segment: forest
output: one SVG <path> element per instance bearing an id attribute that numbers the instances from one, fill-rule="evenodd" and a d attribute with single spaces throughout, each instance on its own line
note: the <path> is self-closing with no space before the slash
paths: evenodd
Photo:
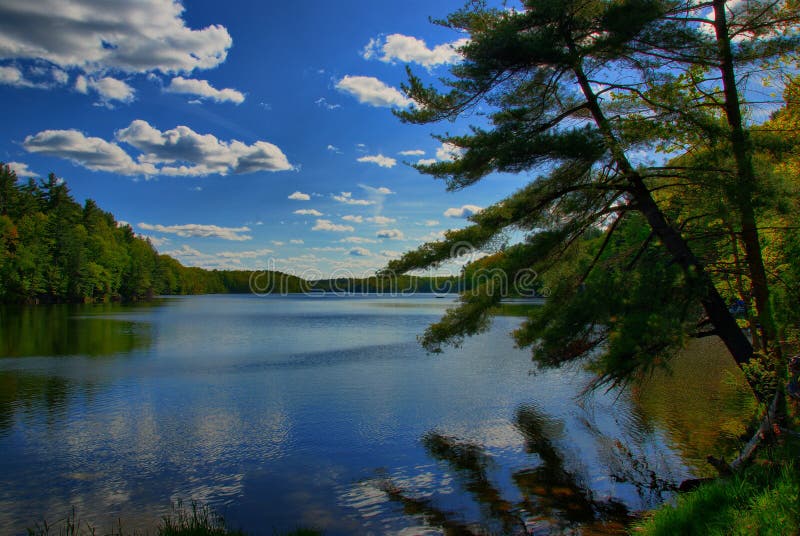
<path id="1" fill-rule="evenodd" d="M 82 206 L 73 199 L 66 183 L 51 173 L 46 180 L 21 182 L 8 166 L 0 164 L 0 302 L 23 303 L 82 302 L 117 300 L 129 301 L 147 299 L 160 295 L 250 292 L 250 272 L 207 270 L 195 267 L 187 267 L 168 255 L 159 254 L 147 239 L 137 236 L 129 225 L 122 225 L 89 198 Z M 275 272 L 264 272 L 268 278 L 277 277 L 288 292 L 298 292 L 301 287 L 298 278 Z"/>
<path id="2" fill-rule="evenodd" d="M 146 237 L 137 236 L 130 225 L 118 223 L 112 214 L 103 210 L 90 198 L 82 206 L 73 198 L 66 183 L 51 173 L 47 179 L 20 181 L 13 170 L 0 163 L 0 303 L 43 303 L 147 300 L 159 295 L 186 295 L 224 293 L 384 293 L 388 294 L 446 292 L 464 291 L 464 284 L 456 277 L 425 277 L 402 275 L 390 279 L 374 277 L 325 279 L 310 281 L 277 271 L 215 270 L 184 266 L 174 258 L 158 252 Z"/>

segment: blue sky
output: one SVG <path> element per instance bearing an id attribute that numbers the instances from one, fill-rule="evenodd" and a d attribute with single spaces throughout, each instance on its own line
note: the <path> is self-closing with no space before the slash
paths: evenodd
<path id="1" fill-rule="evenodd" d="M 308 275 L 346 269 L 360 276 L 384 265 L 389 259 L 466 222 L 463 216 L 497 201 L 522 185 L 528 177 L 494 176 L 467 190 L 447 194 L 444 183 L 418 173 L 405 162 L 449 157 L 447 149 L 430 134 L 464 132 L 467 124 L 403 125 L 390 110 L 408 104 L 399 90 L 407 62 L 421 76 L 435 81 L 458 57 L 453 47 L 464 36 L 429 22 L 463 6 L 462 0 L 386 2 L 363 1 L 261 2 L 144 0 L 140 2 L 88 0 L 5 0 L 0 8 L 0 93 L 4 127 L 0 145 L 0 161 L 12 162 L 21 177 L 44 176 L 51 171 L 64 178 L 79 201 L 90 197 L 185 264 L 214 268 L 273 268 Z"/>

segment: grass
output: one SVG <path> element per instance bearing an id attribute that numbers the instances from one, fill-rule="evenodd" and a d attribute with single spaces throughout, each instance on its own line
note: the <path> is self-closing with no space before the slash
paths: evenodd
<path id="1" fill-rule="evenodd" d="M 245 531 L 229 529 L 221 516 L 208 506 L 200 505 L 193 501 L 188 508 L 179 501 L 172 506 L 172 511 L 163 517 L 154 534 L 158 536 L 246 536 Z M 109 532 L 102 532 L 87 522 L 82 522 L 78 516 L 77 512 L 74 507 L 65 518 L 51 525 L 46 522 L 39 523 L 32 529 L 27 530 L 29 536 L 149 536 L 149 532 L 135 531 L 125 531 L 120 522 Z M 300 528 L 288 533 L 283 536 L 320 536 L 322 532 L 312 529 Z"/>
<path id="2" fill-rule="evenodd" d="M 666 505 L 655 511 L 653 515 L 641 525 L 634 528 L 633 532 L 654 536 L 691 535 L 800 535 L 800 467 L 791 454 L 784 448 L 757 462 L 737 475 L 702 485 L 693 491 L 679 496 L 675 505 Z"/>

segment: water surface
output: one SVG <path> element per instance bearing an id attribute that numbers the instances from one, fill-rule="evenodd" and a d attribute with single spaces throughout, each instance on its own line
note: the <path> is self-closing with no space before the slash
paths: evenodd
<path id="1" fill-rule="evenodd" d="M 741 423 L 735 416 L 745 405 L 736 371 L 713 342 L 704 342 L 675 363 L 676 375 L 660 374 L 642 389 L 575 397 L 591 378 L 578 367 L 537 372 L 527 350 L 516 349 L 508 334 L 520 321 L 514 316 L 499 317 L 490 332 L 467 340 L 462 348 L 430 357 L 415 339 L 453 300 L 424 297 L 195 296 L 163 299 L 148 305 L 43 306 L 0 310 L 0 533 L 21 533 L 41 519 L 55 520 L 73 507 L 103 529 L 120 517 L 129 528 L 151 528 L 174 500 L 200 500 L 222 512 L 231 525 L 261 535 L 308 525 L 326 530 L 326 534 L 437 533 L 444 531 L 515 533 L 524 528 L 542 534 L 579 530 L 619 532 L 632 514 L 668 499 L 677 482 L 705 473 L 704 457 L 734 448 Z M 675 379 L 685 366 L 711 370 L 689 383 Z M 671 386 L 683 385 L 679 398 Z M 716 412 L 711 426 L 706 415 Z"/>

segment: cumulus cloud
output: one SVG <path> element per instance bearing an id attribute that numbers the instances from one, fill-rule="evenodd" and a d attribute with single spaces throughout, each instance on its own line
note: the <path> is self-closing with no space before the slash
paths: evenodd
<path id="1" fill-rule="evenodd" d="M 193 79 L 189 79 L 178 76 L 173 78 L 168 86 L 164 88 L 164 92 L 192 95 L 205 99 L 209 99 L 218 102 L 231 102 L 237 104 L 241 104 L 245 99 L 244 94 L 234 89 L 229 88 L 221 89 L 214 88 L 207 80 Z"/>
<path id="2" fill-rule="evenodd" d="M 362 216 L 358 215 L 346 215 L 341 217 L 343 220 L 348 221 L 355 223 L 363 223 L 364 219 Z"/>
<path id="3" fill-rule="evenodd" d="M 396 164 L 396 159 L 382 155 L 381 153 L 377 155 L 370 155 L 357 158 L 357 161 L 363 163 L 372 163 L 376 164 L 381 167 L 390 168 L 394 167 Z"/>
<path id="4" fill-rule="evenodd" d="M 396 240 L 403 240 L 405 237 L 403 232 L 397 229 L 384 229 L 386 230 L 381 230 L 376 233 L 377 238 L 384 238 Z"/>
<path id="5" fill-rule="evenodd" d="M 323 216 L 323 213 L 315 209 L 299 209 L 292 212 L 295 214 L 299 215 L 314 216 L 316 217 Z"/>
<path id="6" fill-rule="evenodd" d="M 361 247 L 353 247 L 348 253 L 349 255 L 362 257 L 371 256 L 371 252 L 365 248 Z"/>
<path id="7" fill-rule="evenodd" d="M 135 90 L 125 82 L 111 77 L 105 77 L 98 79 L 91 78 L 85 81 L 87 87 L 96 91 L 100 97 L 102 102 L 108 104 L 112 101 L 116 101 L 124 103 L 132 102 L 135 98 Z"/>
<path id="8" fill-rule="evenodd" d="M 327 146 L 327 150 L 334 153 L 338 154 L 342 154 L 341 150 L 337 147 L 331 144 L 330 144 L 328 145 Z"/>
<path id="9" fill-rule="evenodd" d="M 402 256 L 402 252 L 390 250 L 383 250 L 379 252 L 381 256 L 389 258 L 394 258 Z"/>
<path id="10" fill-rule="evenodd" d="M 353 198 L 351 192 L 341 192 L 340 195 L 333 195 L 332 198 L 337 201 L 341 203 L 352 205 L 357 205 L 366 206 L 375 204 L 375 202 L 370 200 L 366 200 Z"/>
<path id="11" fill-rule="evenodd" d="M 357 98 L 360 103 L 367 104 L 377 107 L 405 107 L 410 105 L 413 101 L 405 96 L 398 90 L 394 87 L 388 86 L 376 78 L 364 76 L 354 76 L 346 75 L 336 83 L 336 88 L 352 95 Z"/>
<path id="12" fill-rule="evenodd" d="M 137 225 L 138 228 L 149 231 L 154 231 L 167 234 L 175 234 L 182 237 L 192 237 L 217 238 L 234 241 L 244 241 L 252 239 L 251 235 L 241 234 L 252 230 L 248 227 L 223 227 L 215 225 L 195 224 L 168 225 L 152 224 L 142 222 Z"/>
<path id="13" fill-rule="evenodd" d="M 431 220 L 426 220 L 421 224 L 428 227 L 432 227 L 438 225 L 440 222 L 438 220 L 430 219 Z"/>
<path id="14" fill-rule="evenodd" d="M 474 205 L 468 204 L 458 208 L 448 208 L 444 213 L 444 217 L 457 218 L 467 218 L 482 211 L 484 208 Z"/>
<path id="15" fill-rule="evenodd" d="M 288 241 L 292 244 L 304 244 L 304 240 L 300 239 L 291 239 Z"/>
<path id="16" fill-rule="evenodd" d="M 14 172 L 18 178 L 35 178 L 40 176 L 30 169 L 26 163 L 16 162 L 7 162 L 6 164 Z"/>
<path id="17" fill-rule="evenodd" d="M 310 199 L 310 195 L 299 191 L 295 191 L 295 192 L 289 195 L 288 199 L 294 200 L 305 201 L 309 201 Z"/>
<path id="18" fill-rule="evenodd" d="M 116 143 L 93 137 L 88 137 L 76 130 L 48 130 L 26 137 L 22 146 L 30 152 L 40 153 L 68 159 L 88 169 L 105 171 L 126 175 L 206 176 L 211 174 L 248 173 L 260 171 L 279 171 L 293 169 L 287 158 L 277 146 L 264 141 L 257 141 L 251 145 L 235 140 L 228 142 L 220 140 L 210 134 L 200 135 L 184 125 L 162 132 L 142 120 L 135 120 L 127 127 L 116 132 L 116 141 L 126 143 L 142 152 L 135 160 Z"/>
<path id="19" fill-rule="evenodd" d="M 435 158 L 430 158 L 426 159 L 420 159 L 417 161 L 417 165 L 431 165 L 436 163 L 439 161 Z"/>
<path id="20" fill-rule="evenodd" d="M 25 78 L 21 70 L 13 66 L 0 66 L 0 84 L 18 87 L 31 87 L 35 85 Z"/>
<path id="21" fill-rule="evenodd" d="M 361 53 L 365 60 L 374 58 L 387 63 L 392 63 L 399 61 L 406 63 L 417 63 L 428 68 L 438 65 L 455 63 L 463 59 L 457 49 L 468 43 L 468 39 L 464 38 L 453 42 L 438 45 L 431 49 L 423 40 L 414 37 L 401 34 L 391 34 L 391 35 L 371 39 Z"/>
<path id="22" fill-rule="evenodd" d="M 311 231 L 320 231 L 343 232 L 353 232 L 355 228 L 349 225 L 345 225 L 335 224 L 329 220 L 323 219 L 318 219 L 315 224 Z"/>
<path id="23" fill-rule="evenodd" d="M 425 150 L 403 150 L 405 151 L 400 151 L 399 154 L 405 156 L 420 156 L 425 154 Z"/>
<path id="24" fill-rule="evenodd" d="M 106 72 L 112 70 L 133 73 L 151 72 L 174 73 L 213 68 L 225 61 L 232 39 L 225 27 L 214 24 L 201 29 L 189 29 L 182 17 L 184 9 L 182 3 L 172 0 L 143 0 L 132 2 L 125 0 L 39 0 L 35 2 L 24 0 L 6 0 L 0 4 L 0 59 L 43 59 L 63 68 L 76 67 L 88 73 Z"/>
<path id="25" fill-rule="evenodd" d="M 33 135 L 26 137 L 22 145 L 28 152 L 63 158 L 93 171 L 102 171 L 116 173 L 124 175 L 157 175 L 159 170 L 150 162 L 136 162 L 117 144 L 95 137 L 88 137 L 76 130 L 46 130 Z"/>
<path id="26" fill-rule="evenodd" d="M 135 120 L 127 127 L 116 132 L 116 139 L 129 144 L 143 152 L 140 161 L 155 164 L 171 164 L 162 166 L 159 171 L 163 175 L 196 176 L 213 174 L 246 173 L 261 171 L 281 171 L 294 169 L 284 154 L 277 146 L 265 141 L 258 141 L 249 145 L 235 139 L 229 142 L 221 141 L 211 134 L 202 135 L 185 126 L 180 126 L 163 132 L 153 127 L 143 120 Z"/>

